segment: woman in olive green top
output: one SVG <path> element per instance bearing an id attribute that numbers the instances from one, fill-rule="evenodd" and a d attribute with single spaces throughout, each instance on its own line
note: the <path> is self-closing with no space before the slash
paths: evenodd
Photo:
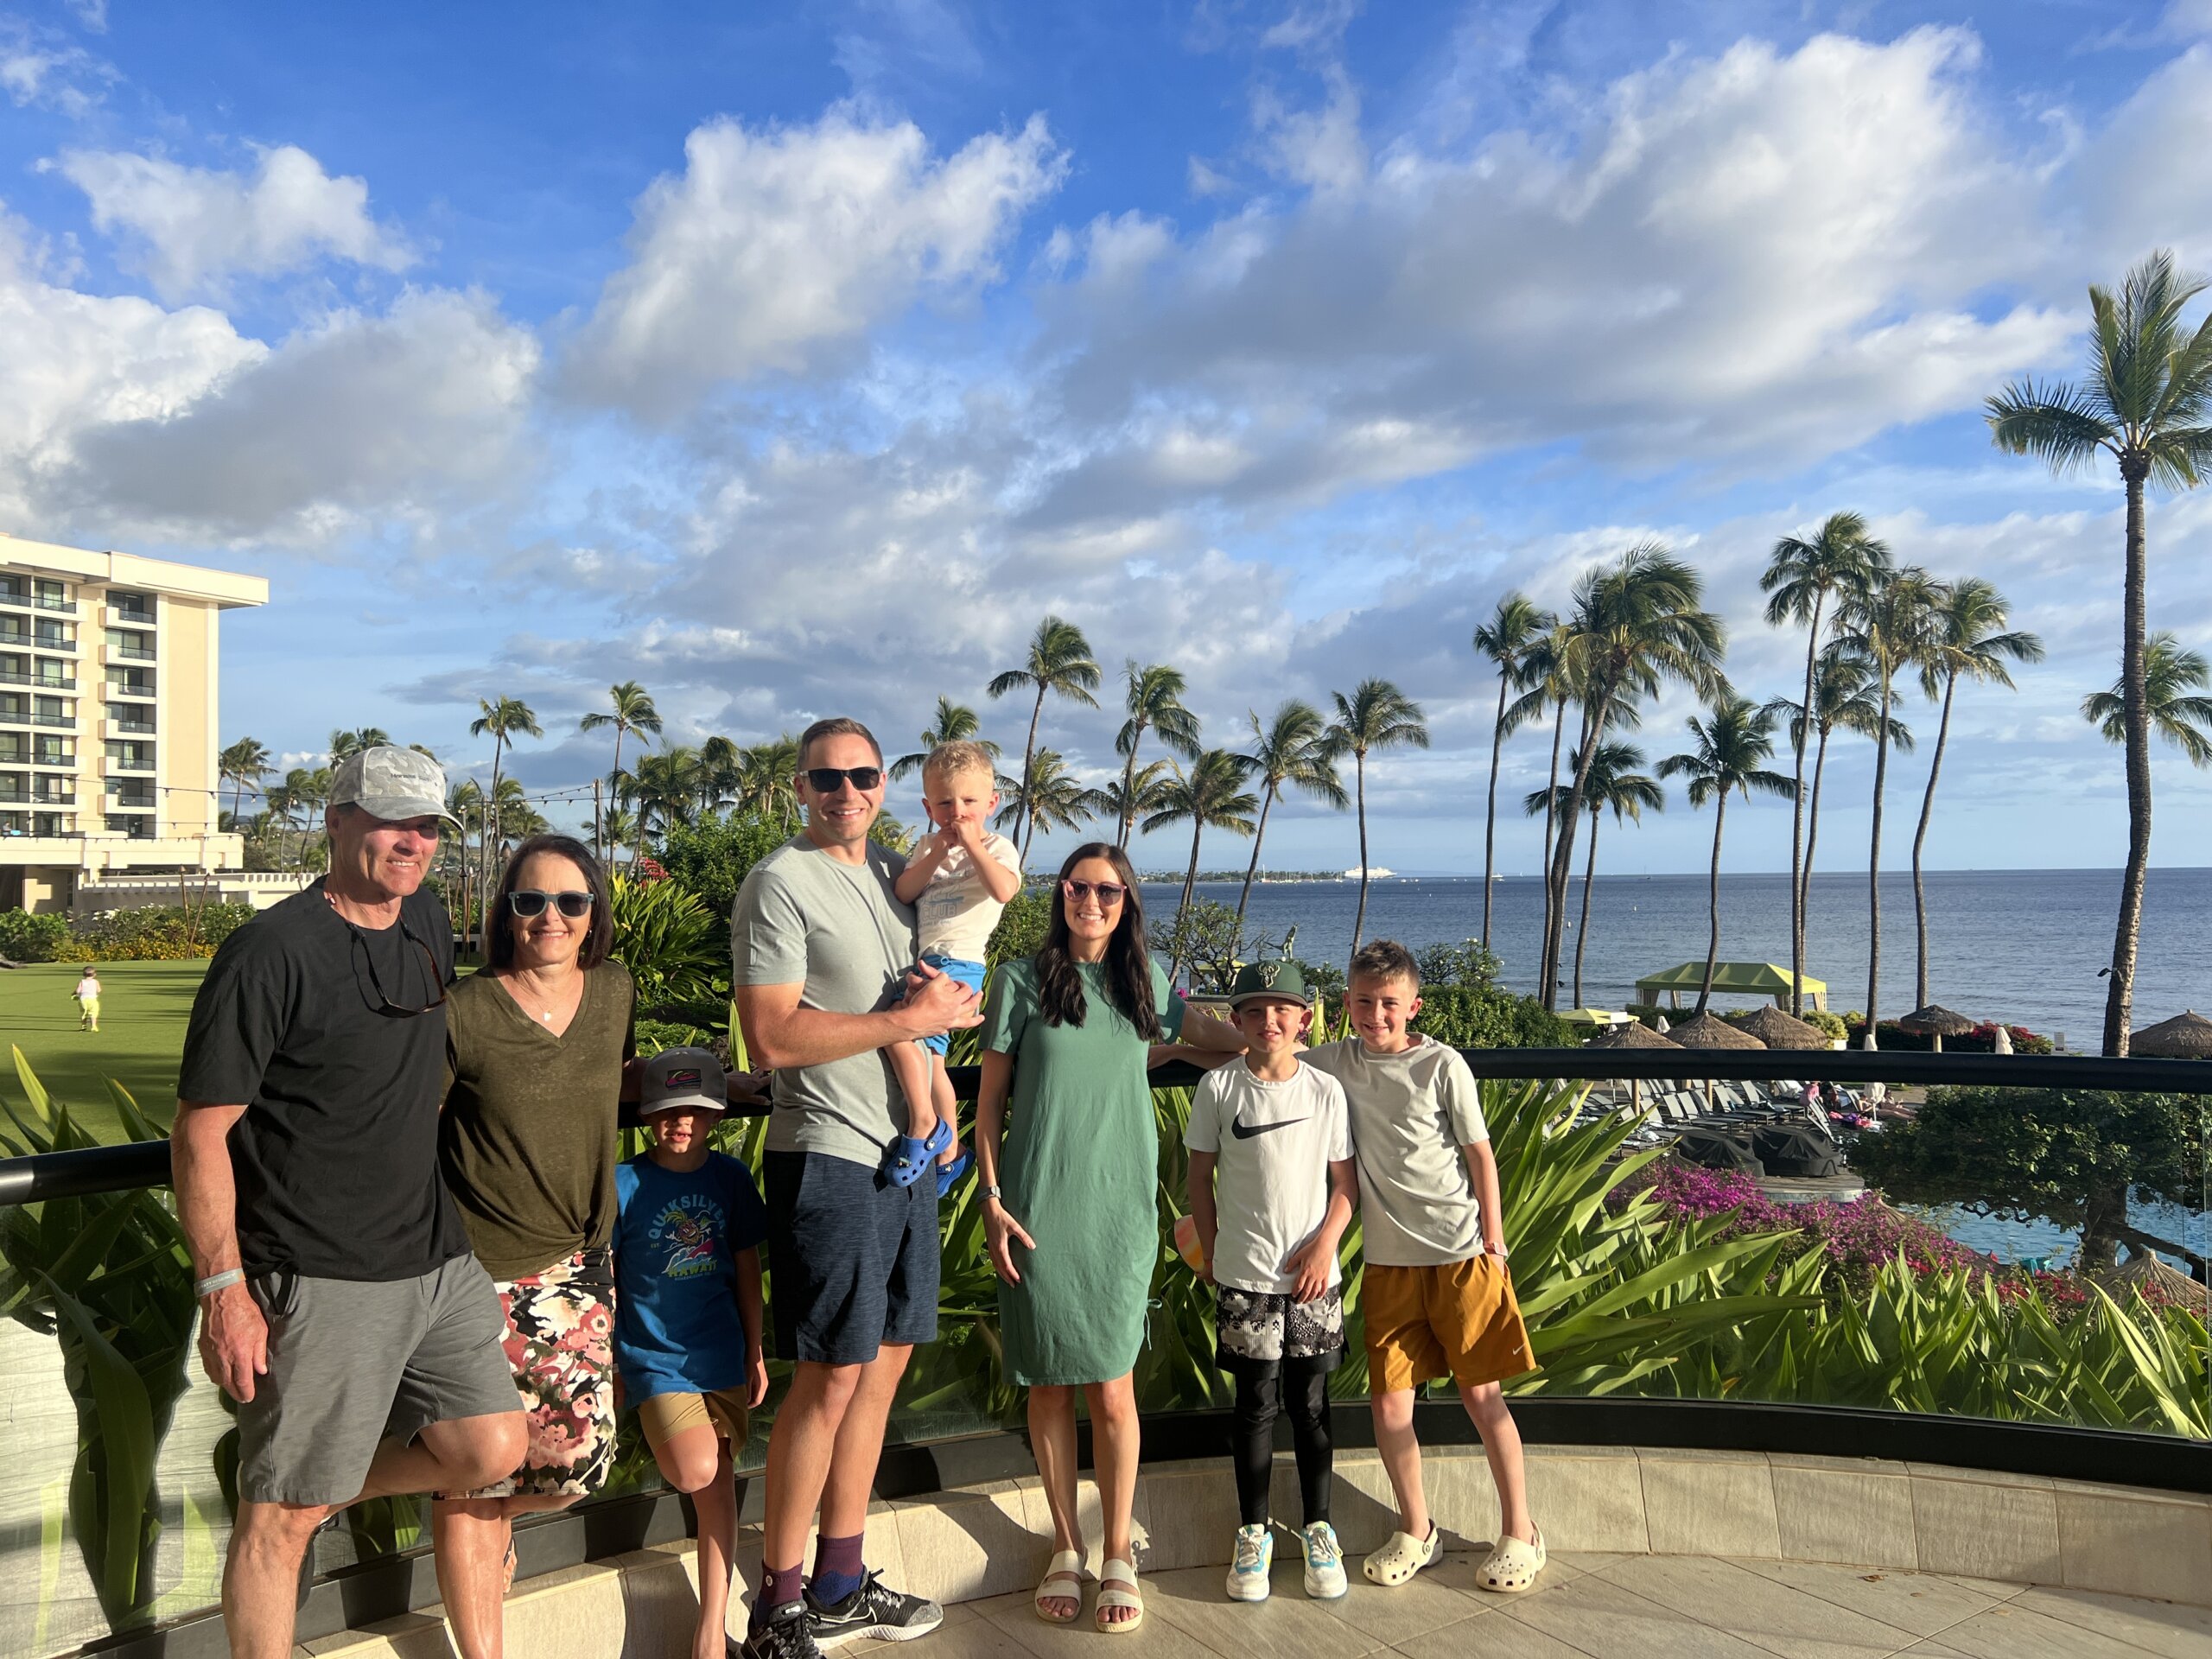
<path id="1" fill-rule="evenodd" d="M 1054 1556 L 1034 1603 L 1041 1618 L 1065 1624 L 1078 1616 L 1083 1552 L 1077 1508 L 1075 1394 L 1083 1391 L 1093 1426 L 1095 1467 L 1102 1497 L 1104 1557 L 1096 1621 L 1102 1630 L 1132 1631 L 1143 1616 L 1131 1561 L 1132 1510 L 1140 1438 L 1131 1375 L 1143 1338 L 1147 1299 L 1162 1244 L 1157 1204 L 1159 1139 L 1147 1070 L 1175 1052 L 1160 1046 L 1178 1039 L 1217 1058 L 1241 1051 L 1244 1039 L 1226 1024 L 1184 1008 L 1147 951 L 1141 897 L 1125 855 L 1103 842 L 1077 848 L 1063 867 L 1046 941 L 1033 961 L 1004 963 L 993 972 L 982 1033 L 982 1078 L 975 1140 L 992 1260 L 1001 1281 L 999 1300 L 1006 1369 L 1029 1389 L 1030 1433 L 1054 1524 Z"/>
<path id="2" fill-rule="evenodd" d="M 449 1082 L 440 1128 L 443 1175 L 479 1258 L 497 1284 L 507 1319 L 503 1342 L 531 1422 L 527 1461 L 512 1477 L 473 1493 L 441 1495 L 432 1507 L 439 1584 L 464 1659 L 499 1659 L 505 1576 L 512 1575 L 512 1524 L 516 1515 L 563 1509 L 603 1485 L 616 1449 L 612 1342 L 613 1280 L 607 1250 L 616 1217 L 617 1127 L 626 1062 L 633 1052 L 634 986 L 623 965 L 607 958 L 613 935 L 604 875 L 588 849 L 569 836 L 540 836 L 525 842 L 511 859 L 486 928 L 487 966 L 454 987 L 447 1001 Z"/>

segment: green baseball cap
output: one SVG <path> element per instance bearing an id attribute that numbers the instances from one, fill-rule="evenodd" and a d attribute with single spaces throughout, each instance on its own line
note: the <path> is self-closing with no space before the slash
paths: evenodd
<path id="1" fill-rule="evenodd" d="M 1241 1007 L 1247 1001 L 1267 999 L 1289 1001 L 1310 1007 L 1313 1000 L 1301 965 L 1292 960 L 1269 960 L 1245 964 L 1238 971 L 1230 996 L 1232 1008 Z"/>

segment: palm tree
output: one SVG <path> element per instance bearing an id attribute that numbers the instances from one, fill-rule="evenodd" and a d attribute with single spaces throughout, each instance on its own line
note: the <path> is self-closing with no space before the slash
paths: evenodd
<path id="1" fill-rule="evenodd" d="M 473 779 L 464 779 L 448 786 L 446 809 L 461 825 L 450 849 L 442 837 L 439 850 L 439 863 L 445 864 L 450 850 L 453 866 L 447 877 L 454 890 L 449 889 L 448 907 L 458 919 L 464 937 L 471 931 L 470 877 L 472 864 L 469 842 L 472 833 L 480 835 L 484 821 L 482 787 Z"/>
<path id="2" fill-rule="evenodd" d="M 491 786 L 486 797 L 491 816 L 487 830 L 483 838 L 484 862 L 479 886 L 480 893 L 491 891 L 491 852 L 498 839 L 499 787 L 504 749 L 519 734 L 542 739 L 543 734 L 532 710 L 519 699 L 504 696 L 493 701 L 480 698 L 480 716 L 470 724 L 472 735 L 493 735 L 495 741 Z"/>
<path id="3" fill-rule="evenodd" d="M 1341 692 L 1332 693 L 1337 715 L 1323 736 L 1325 751 L 1332 760 L 1348 753 L 1354 756 L 1360 857 L 1360 884 L 1351 952 L 1356 956 L 1361 942 L 1369 885 L 1370 855 L 1364 800 L 1364 765 L 1370 753 L 1401 747 L 1428 747 L 1429 737 L 1422 709 L 1389 682 L 1376 677 L 1362 681 L 1349 699 Z"/>
<path id="4" fill-rule="evenodd" d="M 1132 659 L 1126 663 L 1125 721 L 1116 736 L 1116 751 L 1125 758 L 1122 791 L 1125 799 L 1133 794 L 1139 747 L 1147 727 L 1154 730 L 1164 746 L 1185 760 L 1195 760 L 1200 753 L 1199 721 L 1180 701 L 1186 684 L 1182 671 L 1164 664 L 1139 665 Z M 1135 815 L 1119 823 L 1116 844 L 1126 848 L 1135 830 Z"/>
<path id="5" fill-rule="evenodd" d="M 1879 869 L 1891 717 L 1898 673 L 1923 665 L 1932 645 L 1934 609 L 1940 588 L 1920 566 L 1893 569 L 1866 593 L 1848 601 L 1839 614 L 1840 638 L 1847 651 L 1867 667 L 1872 689 L 1878 700 L 1869 865 L 1869 975 L 1865 1029 L 1871 1039 L 1878 1027 L 1878 981 L 1881 953 Z"/>
<path id="6" fill-rule="evenodd" d="M 1054 693 L 1093 709 L 1099 705 L 1090 691 L 1100 683 L 1101 671 L 1082 632 L 1073 624 L 1050 613 L 1041 620 L 1033 636 L 1025 665 L 1001 672 L 988 683 L 987 692 L 994 700 L 1018 689 L 1034 688 L 1035 701 L 1026 744 L 1021 787 L 1014 793 L 1022 802 L 1041 794 L 1033 772 L 1038 729 L 1046 696 Z M 1025 863 L 1033 825 L 1024 812 L 1017 812 L 1014 821 Z"/>
<path id="7" fill-rule="evenodd" d="M 1553 894 L 1541 963 L 1542 996 L 1547 1008 L 1556 1008 L 1560 941 L 1573 829 L 1587 803 L 1587 769 L 1593 764 L 1599 736 L 1614 725 L 1631 723 L 1636 702 L 1675 680 L 1712 702 L 1723 695 L 1727 683 L 1719 666 L 1725 652 L 1726 627 L 1719 617 L 1702 608 L 1702 577 L 1660 543 L 1646 542 L 1629 549 L 1615 563 L 1587 573 L 1577 582 L 1567 622 L 1567 664 L 1583 702 L 1582 741 L 1559 839 L 1547 877 Z"/>
<path id="8" fill-rule="evenodd" d="M 1871 677 L 1866 664 L 1834 641 L 1821 654 L 1815 683 L 1813 729 L 1816 738 L 1810 799 L 1807 810 L 1803 864 L 1799 877 L 1796 900 L 1801 918 L 1809 916 L 1809 883 L 1815 860 L 1818 821 L 1826 756 L 1831 735 L 1839 728 L 1872 739 L 1885 732 L 1889 744 L 1899 753 L 1911 753 L 1916 743 L 1909 727 L 1893 717 L 1884 726 L 1879 702 L 1866 690 Z M 1792 743 L 1801 745 L 1806 741 L 1802 705 L 1777 696 L 1764 706 L 1770 714 L 1787 718 Z"/>
<path id="9" fill-rule="evenodd" d="M 1250 775 L 1263 783 L 1258 824 L 1236 912 L 1240 931 L 1260 858 L 1268 813 L 1286 785 L 1304 791 L 1338 810 L 1351 804 L 1338 775 L 1326 742 L 1326 726 L 1321 715 L 1309 705 L 1295 699 L 1284 702 L 1263 728 L 1255 711 L 1247 711 L 1255 747 L 1245 756 Z"/>
<path id="10" fill-rule="evenodd" d="M 2181 751 L 2196 768 L 2212 767 L 2212 696 L 2190 695 L 2190 690 L 2212 685 L 2212 669 L 2203 654 L 2182 648 L 2174 632 L 2161 631 L 2150 636 L 2145 650 L 2145 702 L 2151 728 Z M 2083 699 L 2082 713 L 2111 742 L 2120 744 L 2125 739 L 2125 678 L 2110 691 L 2094 692 Z"/>
<path id="11" fill-rule="evenodd" d="M 731 739 L 719 734 L 708 737 L 699 747 L 696 776 L 699 809 L 703 815 L 721 810 L 736 791 L 742 752 Z"/>
<path id="12" fill-rule="evenodd" d="M 1831 514 L 1811 537 L 1785 537 L 1777 542 L 1759 584 L 1770 595 L 1765 619 L 1775 626 L 1792 620 L 1807 626 L 1804 702 L 1814 702 L 1814 681 L 1825 610 L 1830 600 L 1863 594 L 1890 565 L 1887 545 L 1872 537 L 1860 514 L 1840 511 Z M 1805 925 L 1803 907 L 1805 852 L 1804 743 L 1802 731 L 1794 736 L 1791 904 L 1791 982 L 1789 1012 L 1802 1016 Z"/>
<path id="13" fill-rule="evenodd" d="M 1054 828 L 1077 829 L 1096 817 L 1096 795 L 1065 768 L 1061 755 L 1046 747 L 1036 750 L 1030 758 L 1027 782 L 1001 791 L 1005 801 L 993 823 L 1002 830 L 1019 824 L 1032 831 L 1040 823 L 1048 832 Z"/>
<path id="14" fill-rule="evenodd" d="M 799 750 L 795 738 L 787 734 L 740 751 L 734 780 L 734 810 L 795 830 L 798 815 L 795 786 Z"/>
<path id="15" fill-rule="evenodd" d="M 931 727 L 919 734 L 919 750 L 899 757 L 889 767 L 890 779 L 899 780 L 919 770 L 932 750 L 947 742 L 976 741 L 995 763 L 1001 756 L 1001 745 L 980 737 L 981 727 L 976 712 L 941 695 L 938 699 L 936 716 Z"/>
<path id="16" fill-rule="evenodd" d="M 2132 269 L 2117 296 L 2097 285 L 2088 290 L 2094 326 L 2089 376 L 2081 384 L 2019 382 L 1987 401 L 1986 410 L 1995 446 L 2012 454 L 2037 455 L 2061 474 L 2085 470 L 2103 453 L 2116 460 L 2126 494 L 2121 709 L 2129 810 L 2129 845 L 2107 995 L 2103 1051 L 2113 1057 L 2127 1053 L 2135 969 L 2151 836 L 2150 718 L 2145 639 L 2146 537 L 2144 492 L 2148 480 L 2174 490 L 2196 487 L 2212 460 L 2212 314 L 2187 331 L 2180 314 L 2206 284 L 2177 270 L 2171 252 L 2160 250 Z"/>
<path id="17" fill-rule="evenodd" d="M 673 746 L 659 754 L 641 755 L 635 769 L 632 792 L 636 812 L 634 857 L 644 856 L 649 831 L 656 823 L 664 836 L 671 825 L 692 820 L 699 791 L 700 761 L 698 753 L 685 746 Z"/>
<path id="18" fill-rule="evenodd" d="M 1257 829 L 1252 814 L 1262 804 L 1243 787 L 1252 763 L 1247 757 L 1224 749 L 1203 750 L 1187 772 L 1179 766 L 1165 790 L 1163 806 L 1142 821 L 1145 834 L 1186 821 L 1192 826 L 1191 855 L 1178 908 L 1179 915 L 1188 910 L 1193 900 L 1203 830 L 1210 826 L 1241 836 L 1255 836 Z M 1181 966 L 1179 950 L 1170 964 L 1169 977 L 1173 982 Z"/>
<path id="19" fill-rule="evenodd" d="M 222 750 L 218 758 L 219 779 L 232 782 L 234 787 L 232 817 L 237 820 L 241 813 L 243 791 L 252 786 L 259 792 L 259 782 L 274 772 L 268 749 L 258 740 L 250 737 L 241 738 Z"/>
<path id="20" fill-rule="evenodd" d="M 327 746 L 331 762 L 334 764 L 369 748 L 389 746 L 391 741 L 388 734 L 380 728 L 365 727 L 355 730 L 336 729 L 330 734 Z"/>
<path id="21" fill-rule="evenodd" d="M 1549 939 L 1553 895 L 1550 880 L 1560 798 L 1557 788 L 1567 710 L 1576 696 L 1569 652 L 1570 632 L 1565 622 L 1554 616 L 1543 635 L 1532 642 L 1522 657 L 1520 681 L 1528 690 L 1506 710 L 1503 720 L 1508 734 L 1540 718 L 1548 707 L 1554 722 L 1545 798 L 1541 868 L 1545 874 L 1541 939 Z"/>
<path id="22" fill-rule="evenodd" d="M 1516 590 L 1502 596 L 1490 621 L 1477 627 L 1472 637 L 1473 650 L 1490 659 L 1497 672 L 1498 690 L 1486 810 L 1484 881 L 1481 941 L 1486 950 L 1491 941 L 1497 791 L 1503 737 L 1507 734 L 1507 700 L 1510 690 L 1523 687 L 1524 658 L 1553 621 Z"/>
<path id="23" fill-rule="evenodd" d="M 1643 750 L 1624 741 L 1610 741 L 1602 744 L 1590 772 L 1590 804 L 1592 831 L 1582 893 L 1573 975 L 1573 1000 L 1576 1006 L 1583 1006 L 1583 968 L 1597 862 L 1598 830 L 1604 810 L 1611 809 L 1618 824 L 1628 818 L 1640 823 L 1642 809 L 1663 810 L 1664 792 L 1655 779 L 1630 770 L 1644 763 Z M 1560 803 L 1546 799 L 1548 791 L 1537 791 L 1524 798 L 1524 810 L 1529 817 Z"/>
<path id="24" fill-rule="evenodd" d="M 2006 631 L 2010 607 L 1994 585 L 1979 577 L 1967 577 L 1938 585 L 1932 622 L 1933 636 L 1922 671 L 1923 690 L 1933 701 L 1941 687 L 1942 715 L 1912 850 L 1917 952 L 1916 1007 L 1925 1007 L 1929 1001 L 1928 934 L 1923 873 L 1923 854 L 1948 731 L 1956 687 L 1962 678 L 2014 689 L 2005 659 L 2036 663 L 2045 655 L 2042 640 L 2033 632 Z"/>
<path id="25" fill-rule="evenodd" d="M 1772 756 L 1774 714 L 1731 692 L 1711 706 L 1706 718 L 1691 717 L 1687 726 L 1695 741 L 1694 750 L 1666 757 L 1656 768 L 1661 777 L 1686 776 L 1689 780 L 1686 795 L 1694 809 L 1711 801 L 1716 804 L 1715 830 L 1709 875 L 1710 926 L 1708 952 L 1695 1012 L 1704 1014 L 1710 998 L 1719 944 L 1719 887 L 1726 800 L 1731 793 L 1791 795 L 1793 780 L 1762 766 Z"/>
<path id="26" fill-rule="evenodd" d="M 625 737 L 635 733 L 643 745 L 663 731 L 663 722 L 652 697 L 636 681 L 626 681 L 609 687 L 611 709 L 588 713 L 580 720 L 579 731 L 588 732 L 612 727 L 616 734 L 610 775 L 622 772 L 621 754 Z M 608 852 L 607 844 L 595 839 L 595 853 L 603 859 Z"/>
<path id="27" fill-rule="evenodd" d="M 1116 778 L 1086 792 L 1085 804 L 1093 815 L 1119 823 L 1130 822 L 1160 809 L 1176 768 L 1172 759 L 1164 758 L 1146 764 L 1127 780 Z M 1001 794 L 1009 798 L 1020 788 L 1019 780 L 1001 778 L 997 781 Z"/>

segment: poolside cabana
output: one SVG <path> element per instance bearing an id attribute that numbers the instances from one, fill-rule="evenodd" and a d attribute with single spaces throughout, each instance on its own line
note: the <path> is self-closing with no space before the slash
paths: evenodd
<path id="1" fill-rule="evenodd" d="M 1769 963 L 1721 962 L 1715 964 L 1713 988 L 1715 995 L 1747 995 L 1772 999 L 1777 1007 L 1786 1004 L 1792 980 L 1789 969 Z M 1661 973 L 1637 979 L 1636 985 L 1639 1004 L 1657 1007 L 1662 992 L 1667 994 L 1669 1007 L 1680 1009 L 1684 991 L 1694 995 L 1702 988 L 1706 966 L 1701 959 L 1687 962 Z M 1804 997 L 1815 1010 L 1825 1011 L 1826 982 L 1804 975 L 1799 982 Z"/>

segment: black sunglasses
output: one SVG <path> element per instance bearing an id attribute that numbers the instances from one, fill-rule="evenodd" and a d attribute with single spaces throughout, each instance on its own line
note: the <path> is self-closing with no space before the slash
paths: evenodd
<path id="1" fill-rule="evenodd" d="M 549 903 L 555 905 L 562 916 L 574 919 L 589 913 L 594 897 L 590 892 L 572 890 L 556 892 L 517 889 L 508 893 L 507 899 L 512 913 L 520 918 L 533 918 L 543 913 Z"/>
<path id="2" fill-rule="evenodd" d="M 865 791 L 877 788 L 882 783 L 883 772 L 880 767 L 870 766 L 848 768 L 821 767 L 807 768 L 801 774 L 817 794 L 827 794 L 837 790 L 847 779 L 858 790 Z"/>
<path id="3" fill-rule="evenodd" d="M 350 922 L 346 925 L 355 941 L 360 944 L 367 964 L 371 985 L 379 1000 L 379 1013 L 399 1017 L 411 1017 L 425 1014 L 442 1006 L 447 1001 L 444 977 L 435 956 L 428 943 L 415 936 L 403 922 L 399 925 L 403 939 L 416 945 L 423 953 L 429 966 L 429 982 L 436 989 L 435 1000 L 420 1006 L 394 1002 L 382 985 L 376 968 L 374 951 L 363 931 Z"/>

